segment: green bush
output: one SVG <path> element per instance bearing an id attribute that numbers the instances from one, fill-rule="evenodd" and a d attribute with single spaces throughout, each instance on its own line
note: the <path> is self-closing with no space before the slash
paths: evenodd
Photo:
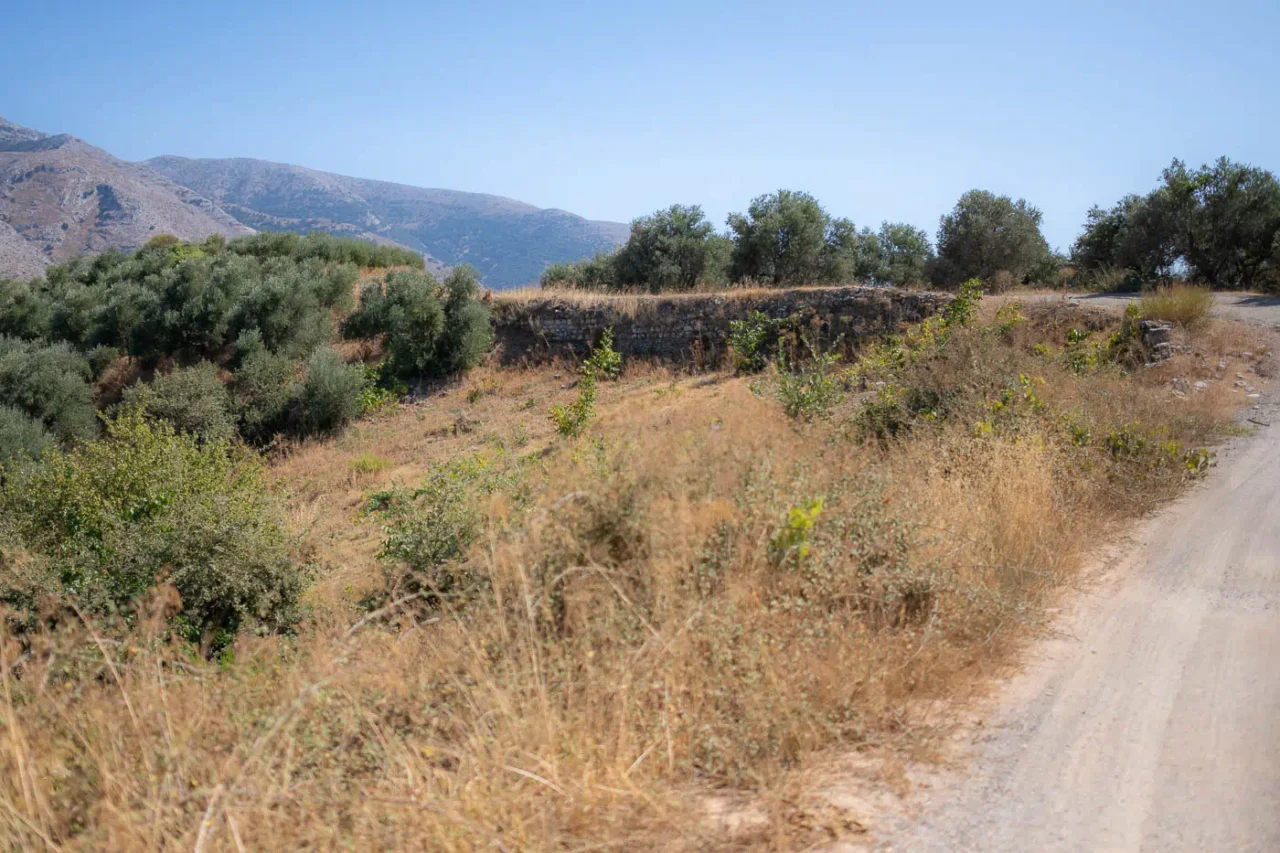
<path id="1" fill-rule="evenodd" d="M 367 382 L 367 373 L 361 364 L 345 364 L 338 353 L 329 347 L 322 347 L 314 352 L 309 359 L 296 403 L 296 422 L 300 431 L 306 435 L 330 433 L 342 428 L 361 413 Z"/>
<path id="2" fill-rule="evenodd" d="M 489 310 L 480 297 L 480 288 L 473 272 L 465 267 L 453 270 L 442 286 L 431 274 L 401 271 L 390 272 L 382 286 L 372 282 L 362 290 L 360 305 L 343 323 L 343 335 L 348 338 L 367 338 L 385 334 L 391 370 L 404 379 L 433 378 L 465 370 L 476 365 L 492 345 Z"/>
<path id="3" fill-rule="evenodd" d="M 0 405 L 0 467 L 37 459 L 52 443 L 52 438 L 40 423 L 19 409 L 5 405 Z"/>
<path id="4" fill-rule="evenodd" d="M 271 353 L 262 346 L 251 346 L 256 339 L 251 335 L 241 339 L 250 345 L 238 345 L 238 357 L 240 364 L 233 374 L 231 384 L 232 407 L 239 424 L 240 433 L 246 441 L 257 444 L 264 444 L 287 430 L 289 414 L 298 393 L 297 382 L 298 368 L 294 361 L 287 356 Z"/>
<path id="5" fill-rule="evenodd" d="M 570 438 L 580 436 L 595 413 L 594 407 L 597 391 L 597 383 L 594 375 L 584 373 L 578 384 L 579 390 L 578 396 L 571 404 L 556 404 L 550 409 L 549 416 L 560 435 Z"/>
<path id="6" fill-rule="evenodd" d="M 781 324 L 760 311 L 754 311 L 746 319 L 731 321 L 728 342 L 735 371 L 741 373 L 756 373 L 764 369 L 768 361 L 770 348 L 776 344 Z"/>
<path id="7" fill-rule="evenodd" d="M 602 334 L 600 339 L 583 365 L 582 371 L 584 375 L 589 375 L 596 379 L 617 380 L 621 374 L 622 368 L 622 357 L 614 348 L 614 336 L 612 328 L 606 328 Z"/>
<path id="8" fill-rule="evenodd" d="M 557 404 L 550 409 L 549 416 L 560 435 L 571 438 L 582 434 L 595 412 L 594 405 L 597 395 L 597 384 L 602 379 L 615 379 L 620 375 L 622 367 L 621 356 L 613 348 L 613 332 L 611 328 L 605 330 L 600 340 L 582 366 L 578 397 L 568 405 Z"/>
<path id="9" fill-rule="evenodd" d="M 179 432 L 186 432 L 206 441 L 230 440 L 236 433 L 228 390 L 219 378 L 216 366 L 208 362 L 202 362 L 196 366 L 178 369 L 157 377 L 150 383 L 138 383 L 126 389 L 123 395 L 123 407 L 135 407 L 149 417 L 169 421 Z"/>
<path id="10" fill-rule="evenodd" d="M 615 266 L 616 254 L 598 253 L 593 257 L 570 264 L 560 263 L 549 265 L 540 278 L 540 286 L 549 289 L 612 290 L 617 288 L 617 276 Z"/>
<path id="11" fill-rule="evenodd" d="M 63 440 L 91 437 L 97 433 L 98 423 L 90 384 L 91 372 L 88 361 L 65 343 L 45 345 L 0 337 L 0 404 L 14 407 L 39 421 L 48 431 Z"/>
<path id="12" fill-rule="evenodd" d="M 249 331 L 257 331 L 266 347 L 271 351 L 300 356 L 329 341 L 333 333 L 332 306 L 325 304 L 324 297 L 333 296 L 331 286 L 325 281 L 322 262 L 313 259 L 297 263 L 269 258 L 264 264 L 262 279 L 248 287 L 236 302 L 229 319 L 229 333 L 235 337 Z"/>
<path id="13" fill-rule="evenodd" d="M 232 253 L 262 257 L 290 257 L 296 259 L 316 258 L 327 262 L 357 265 L 361 267 L 379 267 L 406 266 L 423 269 L 426 262 L 421 254 L 400 247 L 380 245 L 365 241 L 315 232 L 303 236 L 289 232 L 264 232 L 230 241 L 225 247 Z"/>
<path id="14" fill-rule="evenodd" d="M 479 365 L 494 344 L 489 306 L 483 301 L 481 288 L 473 270 L 469 267 L 460 267 L 452 270 L 443 283 L 445 323 L 438 347 L 437 369 L 441 375 L 463 372 Z"/>
<path id="15" fill-rule="evenodd" d="M 491 491 L 507 481 L 476 457 L 466 457 L 433 467 L 424 485 L 416 489 L 398 487 L 371 495 L 369 511 L 382 517 L 384 538 L 379 556 L 389 564 L 388 585 L 398 592 L 422 592 L 429 602 L 466 593 L 481 579 L 462 565 L 467 550 L 480 534 L 480 516 L 476 499 L 478 493 Z"/>
<path id="16" fill-rule="evenodd" d="M 67 452 L 51 451 L 38 466 L 18 470 L 0 486 L 0 506 L 20 547 L 49 564 L 52 594 L 66 596 L 87 614 L 129 616 L 132 603 L 162 581 L 172 584 L 182 599 L 175 625 L 190 639 L 220 647 L 240 630 L 273 631 L 285 629 L 297 622 L 306 573 L 292 558 L 282 504 L 269 488 L 257 458 L 222 441 L 201 442 L 163 422 L 147 421 L 135 410 L 108 422 L 105 437 Z M 21 597 L 22 591 L 5 587 L 0 595 L 10 601 Z"/>
<path id="17" fill-rule="evenodd" d="M 778 360 L 779 371 L 776 393 L 787 415 L 796 419 L 808 421 L 818 417 L 825 417 L 842 399 L 839 380 L 835 374 L 840 355 L 828 353 L 819 353 L 815 350 L 811 359 L 797 367 L 791 367 L 781 353 Z"/>
<path id="18" fill-rule="evenodd" d="M 267 348 L 301 357 L 332 337 L 333 315 L 350 309 L 359 266 L 422 265 L 422 258 L 412 253 L 324 235 L 306 238 L 276 233 L 231 242 L 212 238 L 199 244 L 176 242 L 166 235 L 130 255 L 114 250 L 47 269 L 45 276 L 26 282 L 0 281 L 0 333 L 24 339 L 64 342 L 83 352 L 98 346 L 117 348 L 153 364 L 163 357 L 216 359 L 241 333 L 256 331 Z"/>

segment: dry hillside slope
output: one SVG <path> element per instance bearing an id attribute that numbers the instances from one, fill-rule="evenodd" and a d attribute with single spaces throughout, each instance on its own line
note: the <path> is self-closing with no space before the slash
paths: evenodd
<path id="1" fill-rule="evenodd" d="M 488 286 L 504 288 L 535 282 L 547 264 L 586 257 L 615 247 L 626 239 L 629 227 L 622 223 L 591 221 L 561 210 L 540 209 L 527 203 L 494 195 L 425 188 L 344 176 L 291 165 L 244 158 L 226 159 L 195 159 L 167 156 L 146 161 L 147 166 L 216 201 L 245 225 L 268 230 L 314 230 L 395 243 L 423 252 L 440 265 L 470 264 L 478 270 Z"/>
<path id="2" fill-rule="evenodd" d="M 198 240 L 214 232 L 234 236 L 252 233 L 252 229 L 240 224 L 207 199 L 142 166 L 125 162 L 68 134 L 48 135 L 0 120 L 0 275 L 27 276 L 38 274 L 44 266 L 110 248 L 135 249 L 158 233 L 170 233 L 184 239 Z"/>
<path id="3" fill-rule="evenodd" d="M 243 236 L 256 230 L 317 231 L 409 248 L 424 255 L 432 271 L 467 263 L 476 268 L 488 287 L 506 288 L 535 282 L 550 263 L 576 260 L 618 247 L 630 232 L 626 224 L 590 220 L 562 210 L 545 209 L 501 196 L 410 186 L 338 175 L 290 165 L 250 159 L 190 159 L 165 155 L 142 163 L 128 163 L 69 134 L 51 135 L 0 119 L 0 277 L 32 277 L 48 265 L 110 248 L 134 250 L 158 233 L 171 233 L 185 240 L 200 240 L 212 233 Z"/>

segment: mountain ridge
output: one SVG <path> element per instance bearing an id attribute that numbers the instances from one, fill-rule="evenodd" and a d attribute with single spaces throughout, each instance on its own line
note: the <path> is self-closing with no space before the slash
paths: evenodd
<path id="1" fill-rule="evenodd" d="M 555 208 L 544 208 L 498 195 L 410 185 L 352 176 L 253 158 L 190 158 L 166 154 L 136 163 L 125 161 L 70 134 L 47 134 L 0 119 L 0 276 L 34 277 L 49 264 L 111 248 L 134 249 L 162 231 L 191 241 L 215 233 L 236 236 L 262 230 L 320 231 L 409 248 L 422 254 L 433 271 L 465 263 L 476 268 L 487 285 L 500 289 L 535 282 L 545 266 L 610 250 L 626 240 L 627 224 L 592 220 Z"/>
<path id="2" fill-rule="evenodd" d="M 466 263 L 476 268 L 486 282 L 499 287 L 533 283 L 548 264 L 611 249 L 625 240 L 628 229 L 626 224 L 594 221 L 554 208 L 542 208 L 517 200 L 492 194 L 423 187 L 345 175 L 253 158 L 186 158 L 168 155 L 144 161 L 146 166 L 215 201 L 244 224 L 254 228 L 314 230 L 364 237 L 377 236 L 426 254 L 430 261 L 449 266 Z"/>

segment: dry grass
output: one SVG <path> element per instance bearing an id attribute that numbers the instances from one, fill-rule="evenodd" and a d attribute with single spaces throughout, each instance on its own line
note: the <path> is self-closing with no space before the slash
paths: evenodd
<path id="1" fill-rule="evenodd" d="M 760 286 L 705 289 L 658 294 L 601 292 L 570 289 L 559 290 L 531 287 L 494 292 L 492 301 L 497 305 L 505 304 L 526 308 L 544 304 L 560 304 L 577 309 L 605 308 L 621 317 L 632 318 L 656 311 L 661 305 L 676 302 L 713 298 L 748 301 L 776 297 L 783 292 L 775 287 Z M 812 286 L 789 289 L 796 291 L 829 291 L 863 287 L 859 285 L 839 285 L 835 286 Z"/>
<path id="2" fill-rule="evenodd" d="M 742 792 L 774 802 L 813 756 L 836 747 L 911 746 L 930 732 L 911 710 L 923 699 L 950 697 L 999 663 L 1044 598 L 1118 522 L 1150 509 L 1182 487 L 1180 470 L 1073 445 L 1059 418 L 1085 421 L 1096 435 L 1132 422 L 1189 446 L 1210 441 L 1237 402 L 1226 388 L 1176 401 L 1165 380 L 1197 369 L 1191 356 L 1131 379 L 1111 373 L 1079 377 L 1033 353 L 1034 343 L 1062 341 L 1056 307 L 1002 339 L 973 332 L 900 379 L 915 388 L 967 388 L 947 419 L 886 444 L 856 438 L 854 399 L 829 419 L 798 426 L 748 380 L 724 374 L 687 376 L 640 364 L 600 390 L 599 419 L 574 443 L 555 437 L 546 409 L 574 395 L 568 370 L 481 370 L 439 395 L 362 424 L 338 440 L 298 445 L 274 466 L 322 573 L 311 594 L 312 620 L 296 637 L 245 638 L 222 663 L 198 661 L 147 618 L 135 632 L 72 630 L 3 646 L 4 753 L 0 754 L 0 840 L 7 848 L 218 850 L 281 849 L 705 849 L 740 846 L 800 847 L 838 835 L 843 818 L 794 822 L 782 808 L 729 834 L 707 816 L 711 790 Z M 471 493 L 481 529 L 462 566 L 476 582 L 438 606 L 426 606 L 377 555 L 383 537 L 377 519 L 360 514 L 370 492 L 398 482 L 417 485 L 439 464 L 474 459 L 501 485 Z M 1020 372 L 1042 377 L 1043 412 L 1010 409 L 1006 428 L 975 438 L 972 423 Z M 778 547 L 791 510 L 825 500 L 801 552 Z M 1214 361 L 1247 332 L 1211 330 L 1198 344 Z"/>
<path id="3" fill-rule="evenodd" d="M 1144 318 L 1174 322 L 1188 328 L 1195 328 L 1207 323 L 1215 298 L 1210 288 L 1183 283 L 1174 283 L 1143 294 L 1139 302 L 1139 310 Z"/>

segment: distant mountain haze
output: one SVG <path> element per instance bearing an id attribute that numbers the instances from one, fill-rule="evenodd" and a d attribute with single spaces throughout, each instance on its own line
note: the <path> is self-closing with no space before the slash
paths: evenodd
<path id="1" fill-rule="evenodd" d="M 113 247 L 134 250 L 157 233 L 170 233 L 189 241 L 217 233 L 235 237 L 259 230 L 319 231 L 407 247 L 424 255 L 431 270 L 467 263 L 477 269 L 487 286 L 505 288 L 535 282 L 547 264 L 578 259 L 612 249 L 627 239 L 627 224 L 587 220 L 566 211 L 540 208 L 501 196 L 426 188 L 348 177 L 295 166 L 251 159 L 192 159 L 166 155 L 140 163 L 125 162 L 72 136 L 44 134 L 0 119 L 0 277 L 38 276 L 46 265 Z"/>

